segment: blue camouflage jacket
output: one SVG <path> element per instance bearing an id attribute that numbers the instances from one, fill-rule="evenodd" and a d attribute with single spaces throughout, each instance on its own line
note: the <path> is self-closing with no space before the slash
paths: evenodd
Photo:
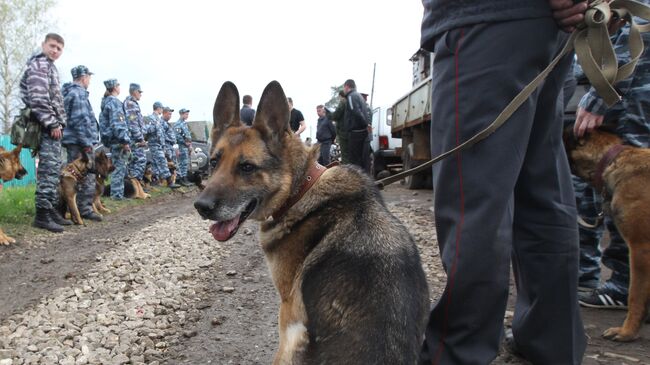
<path id="1" fill-rule="evenodd" d="M 154 146 L 159 147 L 163 146 L 165 142 L 165 134 L 161 122 L 162 121 L 160 117 L 154 113 L 146 117 L 145 124 L 145 134 L 147 137 L 148 146 L 152 147 Z"/>
<path id="2" fill-rule="evenodd" d="M 165 137 L 165 141 L 166 145 L 171 146 L 173 146 L 176 142 L 176 136 L 174 130 L 167 120 L 166 122 L 165 120 L 161 118 L 161 124 L 164 131 Z"/>
<path id="3" fill-rule="evenodd" d="M 40 53 L 31 57 L 27 62 L 25 71 L 20 82 L 20 90 L 23 103 L 30 108 L 43 127 L 49 130 L 66 126 L 66 117 L 63 104 L 63 98 L 61 92 L 58 71 L 52 60 L 51 62 L 44 53 Z"/>
<path id="4" fill-rule="evenodd" d="M 640 147 L 649 147 L 650 139 L 650 33 L 642 33 L 644 51 L 639 60 L 633 73 L 627 78 L 622 80 L 615 85 L 622 97 L 621 101 L 608 108 L 602 99 L 597 93 L 593 87 L 581 99 L 579 106 L 592 113 L 604 116 L 603 124 L 613 126 L 618 134 L 629 144 Z M 612 38 L 619 66 L 629 62 L 630 56 L 628 45 L 630 26 L 626 23 Z M 650 5 L 650 0 L 639 0 L 645 4 Z M 645 23 L 638 18 L 634 18 L 637 23 Z"/>
<path id="5" fill-rule="evenodd" d="M 187 147 L 191 142 L 191 134 L 187 125 L 186 121 L 180 118 L 174 125 L 174 129 L 176 136 L 176 143 L 181 147 Z"/>
<path id="6" fill-rule="evenodd" d="M 90 147 L 98 142 L 98 132 L 97 121 L 88 98 L 89 93 L 84 87 L 73 82 L 64 84 L 62 90 L 62 94 L 64 98 L 64 108 L 68 119 L 66 127 L 63 132 L 62 141 L 62 145 L 78 145 L 84 147 Z"/>
<path id="7" fill-rule="evenodd" d="M 124 101 L 123 105 L 125 113 L 130 134 L 131 141 L 135 143 L 136 142 L 140 142 L 144 140 L 144 125 L 143 118 L 139 104 L 132 96 L 128 96 Z"/>
<path id="8" fill-rule="evenodd" d="M 130 137 L 124 114 L 122 102 L 115 96 L 110 95 L 103 98 L 101 103 L 100 124 L 104 121 L 108 120 L 110 123 L 111 133 L 113 140 L 112 144 L 130 144 Z"/>

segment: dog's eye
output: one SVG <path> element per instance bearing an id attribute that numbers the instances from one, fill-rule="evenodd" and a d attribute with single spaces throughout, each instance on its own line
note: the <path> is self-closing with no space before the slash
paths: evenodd
<path id="1" fill-rule="evenodd" d="M 252 164 L 248 163 L 242 163 L 239 165 L 239 169 L 243 172 L 246 173 L 250 173 L 254 171 L 256 168 L 256 166 Z"/>
<path id="2" fill-rule="evenodd" d="M 219 159 L 217 158 L 212 158 L 210 161 L 210 167 L 214 169 L 218 165 Z"/>

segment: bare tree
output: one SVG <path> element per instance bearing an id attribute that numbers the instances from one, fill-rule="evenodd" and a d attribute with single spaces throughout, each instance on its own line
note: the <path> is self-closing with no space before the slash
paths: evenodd
<path id="1" fill-rule="evenodd" d="M 3 131 L 9 133 L 13 117 L 21 106 L 19 91 L 19 84 L 27 59 L 37 50 L 45 35 L 53 26 L 53 22 L 48 17 L 48 13 L 55 4 L 55 0 L 1 0 L 0 5 L 0 135 Z"/>

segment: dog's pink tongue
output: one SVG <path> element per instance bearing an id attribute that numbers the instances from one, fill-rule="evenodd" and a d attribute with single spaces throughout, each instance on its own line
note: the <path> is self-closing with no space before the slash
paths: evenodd
<path id="1" fill-rule="evenodd" d="M 239 216 L 227 221 L 220 221 L 213 224 L 210 228 L 210 232 L 216 240 L 221 241 L 227 241 L 232 235 L 234 231 L 237 227 L 239 222 Z"/>

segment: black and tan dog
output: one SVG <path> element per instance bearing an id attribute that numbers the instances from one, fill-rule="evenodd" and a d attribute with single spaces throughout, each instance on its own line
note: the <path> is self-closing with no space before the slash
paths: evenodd
<path id="1" fill-rule="evenodd" d="M 379 192 L 367 176 L 354 167 L 343 166 L 326 169 L 316 163 L 317 149 L 308 150 L 289 128 L 289 109 L 281 85 L 274 81 L 264 89 L 252 127 L 245 127 L 239 117 L 239 94 L 234 84 L 227 82 L 222 86 L 215 103 L 211 158 L 212 174 L 194 205 L 202 217 L 216 221 L 210 228 L 213 237 L 220 241 L 230 240 L 248 217 L 261 222 L 261 245 L 281 300 L 279 312 L 279 347 L 273 364 L 416 364 L 420 350 L 428 309 L 428 289 L 417 248 L 407 229 L 386 209 Z"/>
<path id="2" fill-rule="evenodd" d="M 80 153 L 79 157 L 64 166 L 61 171 L 59 189 L 60 200 L 59 211 L 64 218 L 66 211 L 70 213 L 71 220 L 78 225 L 83 225 L 84 222 L 81 216 L 76 201 L 78 183 L 86 178 L 87 174 L 94 171 L 94 161 L 90 159 L 86 153 Z"/>
<path id="3" fill-rule="evenodd" d="M 4 148 L 0 147 L 0 185 L 3 182 L 15 179 L 20 179 L 27 174 L 27 172 L 20 162 L 19 155 L 23 146 L 19 146 L 11 151 L 5 151 Z M 8 245 L 17 241 L 11 237 L 6 235 L 0 227 L 0 245 Z"/>
<path id="4" fill-rule="evenodd" d="M 95 159 L 95 167 L 96 181 L 95 192 L 92 207 L 93 211 L 98 214 L 110 213 L 111 211 L 102 204 L 101 197 L 103 194 L 105 187 L 105 181 L 109 174 L 114 171 L 115 168 L 110 158 L 106 155 L 104 151 L 96 152 Z"/>
<path id="5" fill-rule="evenodd" d="M 606 330 L 602 336 L 617 341 L 631 341 L 637 338 L 642 324 L 647 314 L 650 303 L 650 226 L 648 222 L 650 215 L 650 149 L 622 145 L 621 139 L 615 135 L 602 130 L 594 130 L 581 139 L 575 140 L 571 130 L 567 129 L 563 135 L 573 173 L 589 182 L 599 191 L 603 192 L 605 203 L 603 209 L 610 215 L 629 248 L 630 266 L 630 279 L 627 316 L 622 327 L 616 327 Z"/>

